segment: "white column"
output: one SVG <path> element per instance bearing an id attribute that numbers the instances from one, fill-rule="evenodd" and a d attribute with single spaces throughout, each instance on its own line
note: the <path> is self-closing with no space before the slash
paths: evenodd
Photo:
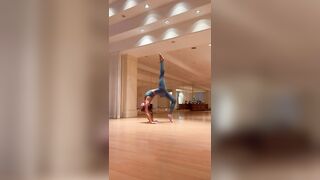
<path id="1" fill-rule="evenodd" d="M 134 57 L 129 55 L 122 55 L 121 58 L 121 69 L 122 81 L 121 86 L 122 90 L 121 99 L 121 117 L 136 117 L 137 115 L 137 76 L 138 78 L 137 70 L 138 66 L 137 68 L 138 63 L 137 58 Z"/>
<path id="2" fill-rule="evenodd" d="M 109 55 L 109 103 L 109 117 L 112 118 L 120 118 L 121 94 L 121 57 L 119 52 L 114 52 L 110 54 Z"/>

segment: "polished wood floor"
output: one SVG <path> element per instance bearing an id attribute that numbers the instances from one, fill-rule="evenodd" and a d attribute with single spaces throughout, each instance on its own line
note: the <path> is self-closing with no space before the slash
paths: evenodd
<path id="1" fill-rule="evenodd" d="M 109 172 L 110 180 L 210 180 L 211 170 L 211 116 L 210 112 L 181 112 L 174 115 L 175 123 L 169 123 L 168 119 L 163 115 L 154 116 L 160 122 L 157 124 L 146 124 L 145 117 L 111 120 L 109 123 L 109 145 L 110 151 L 109 158 Z"/>

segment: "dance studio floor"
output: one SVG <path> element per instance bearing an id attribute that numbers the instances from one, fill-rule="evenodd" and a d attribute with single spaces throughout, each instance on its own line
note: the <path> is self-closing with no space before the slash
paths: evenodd
<path id="1" fill-rule="evenodd" d="M 109 172 L 110 180 L 209 180 L 211 173 L 211 116 L 210 112 L 179 112 L 174 115 L 175 123 L 170 123 L 165 114 L 156 116 L 154 118 L 160 122 L 157 124 L 147 124 L 145 117 L 110 120 L 109 125 Z"/>

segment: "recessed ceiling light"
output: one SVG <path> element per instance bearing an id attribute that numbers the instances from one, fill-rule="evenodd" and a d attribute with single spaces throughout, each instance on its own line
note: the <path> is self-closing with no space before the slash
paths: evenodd
<path id="1" fill-rule="evenodd" d="M 147 9 L 150 7 L 149 4 L 146 4 L 145 7 Z"/>
<path id="2" fill-rule="evenodd" d="M 201 14 L 199 13 L 202 11 L 198 10 L 196 12 L 197 14 Z"/>
<path id="3" fill-rule="evenodd" d="M 210 47 L 212 46 L 211 43 L 207 46 L 211 46 Z"/>
<path id="4" fill-rule="evenodd" d="M 169 24 L 170 23 L 169 20 L 165 20 L 165 24 Z"/>

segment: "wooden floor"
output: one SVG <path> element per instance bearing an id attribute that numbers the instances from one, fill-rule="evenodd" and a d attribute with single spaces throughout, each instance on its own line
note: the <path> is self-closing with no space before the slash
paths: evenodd
<path id="1" fill-rule="evenodd" d="M 145 124 L 146 120 L 144 117 L 110 120 L 109 125 L 109 144 L 110 148 L 109 161 L 109 173 L 110 180 L 210 180 L 211 170 L 211 116 L 210 112 L 187 112 L 183 113 L 178 113 L 174 115 L 175 121 L 174 125 L 169 122 L 165 115 L 155 116 L 159 123 L 157 124 Z"/>

